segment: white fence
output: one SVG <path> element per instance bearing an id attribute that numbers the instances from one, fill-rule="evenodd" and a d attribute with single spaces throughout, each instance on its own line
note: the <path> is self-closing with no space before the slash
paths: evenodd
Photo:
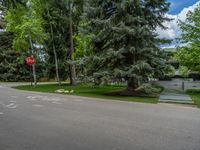
<path id="1" fill-rule="evenodd" d="M 180 79 L 174 79 L 171 81 L 159 81 L 157 82 L 163 86 L 168 89 L 181 90 L 196 89 L 200 89 L 200 81 L 192 81 L 192 79 L 186 79 L 188 80 Z"/>

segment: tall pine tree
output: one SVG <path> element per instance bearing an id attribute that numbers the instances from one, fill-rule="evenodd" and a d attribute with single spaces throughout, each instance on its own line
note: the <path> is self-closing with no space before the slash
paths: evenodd
<path id="1" fill-rule="evenodd" d="M 138 88 L 140 84 L 150 76 L 151 76 L 160 68 L 164 65 L 164 59 L 161 58 L 162 53 L 158 46 L 156 32 L 155 34 L 156 27 L 160 26 L 160 27 L 164 28 L 165 27 L 161 24 L 165 21 L 170 20 L 164 16 L 169 8 L 169 3 L 165 0 L 88 0 L 85 9 L 85 17 L 89 20 L 90 24 L 88 29 L 89 33 L 93 33 L 93 54 L 95 55 L 92 59 L 94 66 L 95 66 L 93 71 L 100 76 L 108 75 L 116 78 L 116 77 L 125 79 L 127 82 L 127 89 L 128 93 L 134 92 L 136 88 Z"/>

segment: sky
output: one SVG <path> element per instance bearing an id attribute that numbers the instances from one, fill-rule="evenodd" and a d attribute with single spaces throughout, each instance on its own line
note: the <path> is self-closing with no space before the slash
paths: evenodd
<path id="1" fill-rule="evenodd" d="M 178 25 L 178 20 L 185 21 L 187 12 L 189 11 L 193 11 L 197 6 L 199 3 L 200 5 L 200 0 L 167 0 L 171 3 L 170 10 L 167 14 L 168 17 L 173 19 L 172 21 L 163 23 L 168 29 L 167 30 L 163 30 L 159 28 L 157 28 L 157 32 L 159 35 L 159 37 L 164 38 L 171 39 L 173 40 L 179 37 L 180 37 L 181 31 Z M 171 43 L 173 44 L 168 45 L 164 45 L 164 47 L 173 47 L 177 46 L 177 43 L 175 42 Z"/>
<path id="2" fill-rule="evenodd" d="M 168 0 L 171 4 L 170 10 L 169 14 L 171 14 L 175 15 L 181 12 L 183 9 L 193 5 L 200 0 Z"/>

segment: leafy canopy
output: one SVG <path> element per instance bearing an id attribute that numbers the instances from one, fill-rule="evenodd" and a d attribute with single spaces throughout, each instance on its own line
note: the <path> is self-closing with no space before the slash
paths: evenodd
<path id="1" fill-rule="evenodd" d="M 178 59 L 181 64 L 187 67 L 191 70 L 196 70 L 200 71 L 200 31 L 200 5 L 198 5 L 192 13 L 192 11 L 188 12 L 185 22 L 179 21 L 179 25 L 182 31 L 182 34 L 180 39 L 182 43 L 186 45 L 187 46 L 178 47 L 177 50 L 176 58 Z"/>
<path id="2" fill-rule="evenodd" d="M 29 38 L 36 44 L 42 44 L 47 36 L 48 35 L 44 32 L 43 25 L 43 21 L 41 17 L 37 13 L 34 9 L 28 7 L 20 4 L 17 4 L 17 8 L 10 8 L 7 13 L 6 17 L 7 25 L 6 29 L 7 31 L 15 33 L 15 37 L 13 43 L 13 47 L 17 50 L 29 50 L 30 48 Z M 34 0 L 32 4 L 34 8 L 36 4 L 35 2 Z"/>

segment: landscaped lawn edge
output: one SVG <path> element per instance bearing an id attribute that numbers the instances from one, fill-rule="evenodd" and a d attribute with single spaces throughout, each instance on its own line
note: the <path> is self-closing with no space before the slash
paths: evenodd
<path id="1" fill-rule="evenodd" d="M 30 91 L 38 92 L 53 93 L 58 94 L 60 93 L 56 93 L 55 90 L 62 89 L 69 90 L 73 89 L 75 92 L 71 94 L 62 94 L 65 95 L 70 95 L 94 98 L 100 99 L 113 100 L 126 101 L 133 102 L 150 103 L 154 103 L 154 104 L 158 103 L 158 98 L 149 98 L 143 97 L 125 96 L 108 96 L 104 95 L 105 92 L 110 91 L 123 89 L 124 87 L 117 86 L 99 87 L 83 86 L 84 85 L 78 86 L 58 86 L 55 84 L 42 84 L 40 85 L 39 85 L 35 88 L 34 88 L 29 85 L 22 85 L 14 87 L 16 89 Z"/>
<path id="2" fill-rule="evenodd" d="M 189 94 L 196 105 L 200 108 L 200 89 L 189 89 L 188 91 L 187 89 L 187 94 Z"/>

